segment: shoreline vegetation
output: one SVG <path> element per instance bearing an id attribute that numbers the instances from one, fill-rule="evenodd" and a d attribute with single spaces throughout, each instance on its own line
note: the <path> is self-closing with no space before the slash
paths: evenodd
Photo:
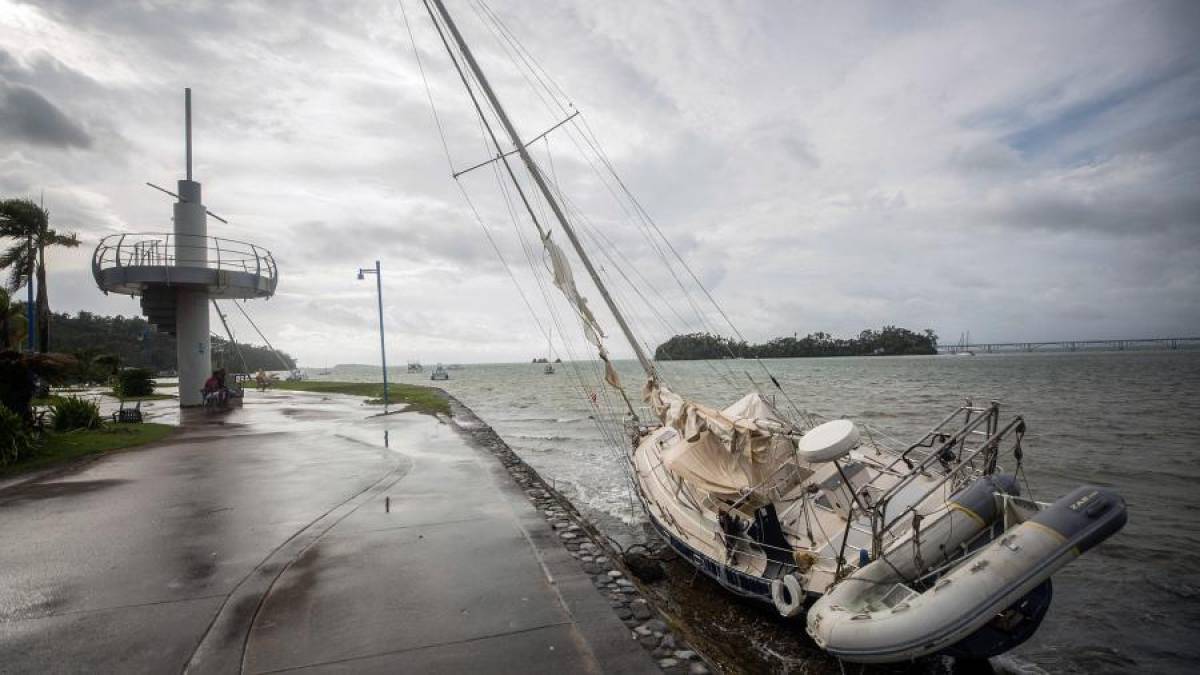
<path id="1" fill-rule="evenodd" d="M 107 316 L 81 311 L 73 316 L 67 313 L 51 313 L 48 318 L 53 351 L 71 354 L 79 360 L 78 372 L 68 374 L 81 381 L 103 381 L 117 367 L 149 368 L 154 373 L 176 369 L 176 338 L 158 331 L 142 317 Z M 241 342 L 231 345 L 229 340 L 213 335 L 211 348 L 215 368 L 223 366 L 232 371 L 241 371 L 244 358 L 246 371 L 252 373 L 258 370 L 278 370 L 285 364 L 288 371 L 296 367 L 295 359 L 286 352 L 275 352 L 265 346 Z M 24 312 L 24 304 L 14 299 L 14 311 Z"/>
<path id="2" fill-rule="evenodd" d="M 441 390 L 426 386 L 398 383 L 388 383 L 389 404 L 405 404 L 415 411 L 427 414 L 450 415 L 450 406 Z M 345 394 L 366 397 L 365 403 L 371 405 L 382 405 L 383 383 L 364 383 L 303 380 L 277 382 L 272 384 L 272 388 L 282 390 Z"/>
<path id="3" fill-rule="evenodd" d="M 878 331 L 869 329 L 863 331 L 855 338 L 836 338 L 825 332 L 812 333 L 800 339 L 795 336 L 776 338 L 762 344 L 753 344 L 707 333 L 696 333 L 674 336 L 656 348 L 654 358 L 663 361 L 699 360 L 741 358 L 751 359 L 859 356 L 937 355 L 938 337 L 932 330 L 927 329 L 920 333 L 893 326 L 885 326 Z"/>
<path id="4" fill-rule="evenodd" d="M 81 458 L 136 447 L 164 439 L 178 428 L 172 425 L 147 422 L 138 424 L 126 423 L 106 423 L 96 429 L 83 429 L 61 432 L 48 431 L 42 436 L 36 449 L 26 457 L 14 463 L 0 467 L 0 478 L 5 478 L 66 463 Z"/>

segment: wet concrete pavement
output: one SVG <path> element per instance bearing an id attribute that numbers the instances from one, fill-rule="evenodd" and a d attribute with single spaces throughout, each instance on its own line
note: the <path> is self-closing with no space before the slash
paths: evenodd
<path id="1" fill-rule="evenodd" d="M 275 672 L 280 670 L 423 672 L 653 672 L 657 669 L 495 460 L 472 446 L 450 426 L 416 413 L 367 418 L 375 410 L 350 397 L 281 392 L 249 395 L 244 408 L 219 415 L 184 415 L 183 429 L 166 443 L 105 457 L 81 467 L 0 490 L 0 672 L 109 671 Z"/>

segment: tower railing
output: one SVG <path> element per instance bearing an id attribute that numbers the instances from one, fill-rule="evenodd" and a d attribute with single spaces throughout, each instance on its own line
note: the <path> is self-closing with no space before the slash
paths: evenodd
<path id="1" fill-rule="evenodd" d="M 165 266 L 196 267 L 253 274 L 269 279 L 273 288 L 277 275 L 276 263 L 270 251 L 251 243 L 219 237 L 202 237 L 198 235 L 178 235 L 171 233 L 122 233 L 110 235 L 101 240 L 94 252 L 92 262 L 93 272 L 97 279 L 102 270 L 123 267 L 161 267 Z"/>

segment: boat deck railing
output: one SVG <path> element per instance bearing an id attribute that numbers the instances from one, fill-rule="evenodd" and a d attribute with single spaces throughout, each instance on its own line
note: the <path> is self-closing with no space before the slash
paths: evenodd
<path id="1" fill-rule="evenodd" d="M 927 497 L 949 483 L 956 489 L 974 478 L 993 474 L 996 470 L 1003 439 L 1015 431 L 1017 438 L 1012 450 L 1020 462 L 1020 441 L 1025 429 L 1023 417 L 1017 416 L 1000 428 L 1000 403 L 993 401 L 985 408 L 976 407 L 968 401 L 908 448 L 888 466 L 890 470 L 902 463 L 906 465 L 907 473 L 876 499 L 870 511 L 873 542 L 872 558 L 880 555 L 885 534 L 891 531 L 912 514 Z M 931 476 L 935 464 L 940 464 L 944 474 L 919 496 L 897 514 L 887 514 L 887 506 L 894 497 L 921 477 Z M 919 448 L 930 448 L 928 452 L 915 463 L 908 456 Z"/>
<path id="2" fill-rule="evenodd" d="M 92 265 L 94 274 L 99 278 L 99 273 L 106 269 L 137 266 L 158 267 L 186 266 L 247 273 L 267 278 L 273 282 L 277 276 L 276 263 L 270 251 L 251 243 L 218 237 L 164 233 L 122 233 L 108 236 L 101 240 L 93 255 Z"/>

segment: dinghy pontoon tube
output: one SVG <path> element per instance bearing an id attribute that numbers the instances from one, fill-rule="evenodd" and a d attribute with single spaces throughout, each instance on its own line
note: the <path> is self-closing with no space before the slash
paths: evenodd
<path id="1" fill-rule="evenodd" d="M 885 555 L 857 571 L 816 602 L 808 613 L 807 630 L 819 646 L 843 660 L 868 663 L 911 659 L 945 650 L 963 641 L 1034 592 L 1049 592 L 1043 585 L 1052 574 L 1071 560 L 1120 530 L 1126 522 L 1126 504 L 1114 491 L 1085 485 L 1068 494 L 1030 518 L 1013 526 L 919 591 L 905 585 L 915 578 L 920 559 L 936 562 L 938 556 L 930 555 L 941 544 L 932 537 L 936 524 L 922 536 L 918 547 L 908 538 L 891 547 Z M 1002 506 L 996 505 L 989 511 L 974 513 L 987 522 L 995 523 Z M 985 484 L 982 479 L 963 492 L 978 505 L 975 487 Z M 956 546 L 969 540 L 939 527 Z M 962 523 L 952 510 L 941 521 Z M 1013 631 L 1023 640 L 1032 630 Z M 1012 642 L 995 648 L 1002 652 L 1015 646 Z M 976 534 L 988 525 L 976 522 Z M 993 654 L 971 654 L 982 658 Z"/>

